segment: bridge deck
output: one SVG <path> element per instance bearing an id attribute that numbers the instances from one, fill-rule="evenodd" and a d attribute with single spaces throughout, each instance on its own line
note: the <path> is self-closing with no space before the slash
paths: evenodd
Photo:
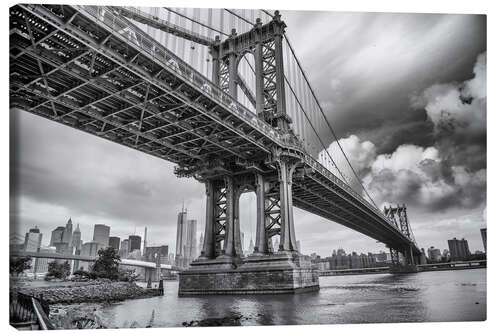
<path id="1" fill-rule="evenodd" d="M 97 257 L 76 255 L 56 253 L 46 252 L 17 251 L 11 251 L 9 256 L 18 257 L 45 258 L 50 259 L 75 260 L 87 262 L 92 262 L 96 261 Z M 129 259 L 121 259 L 120 264 L 130 266 L 148 268 L 156 268 L 156 263 L 152 262 L 148 262 L 139 260 Z M 161 264 L 160 268 L 164 269 L 173 270 L 178 270 L 178 268 L 174 266 L 165 264 Z"/>
<path id="2" fill-rule="evenodd" d="M 10 97 L 12 106 L 172 162 L 184 168 L 191 168 L 195 165 L 217 166 L 217 161 L 224 160 L 234 163 L 234 170 L 244 172 L 247 163 L 265 160 L 274 145 L 302 158 L 311 171 L 293 185 L 294 205 L 298 207 L 349 227 L 395 248 L 405 250 L 409 246 L 418 253 L 417 245 L 389 222 L 382 213 L 315 160 L 298 144 L 290 141 L 187 64 L 138 28 L 121 18 L 109 7 L 84 6 L 19 5 L 10 8 Z"/>

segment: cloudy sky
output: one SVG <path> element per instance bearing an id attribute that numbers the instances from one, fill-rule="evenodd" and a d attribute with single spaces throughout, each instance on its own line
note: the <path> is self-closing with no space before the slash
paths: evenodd
<path id="1" fill-rule="evenodd" d="M 283 18 L 288 24 L 288 34 L 307 73 L 354 167 L 377 204 L 406 203 L 412 228 L 420 246 L 426 248 L 432 245 L 442 249 L 447 247 L 446 240 L 455 237 L 468 239 L 471 250 L 482 250 L 479 228 L 485 227 L 486 195 L 486 17 L 475 15 L 291 12 L 284 11 Z M 135 232 L 142 235 L 144 226 L 148 227 L 149 243 L 175 245 L 176 217 L 184 199 L 190 218 L 197 219 L 199 233 L 204 227 L 204 187 L 194 180 L 175 178 L 172 164 L 18 110 L 11 110 L 11 232 L 22 233 L 37 224 L 44 234 L 43 243 L 49 243 L 51 230 L 65 223 L 69 217 L 81 227 L 83 240 L 90 240 L 95 222 L 111 225 L 111 234 L 124 237 Z M 304 253 L 315 252 L 325 256 L 340 247 L 348 251 L 368 252 L 384 249 L 383 245 L 337 224 L 295 208 L 296 232 Z M 241 222 L 246 244 L 255 232 L 255 196 L 247 193 L 241 201 Z"/>

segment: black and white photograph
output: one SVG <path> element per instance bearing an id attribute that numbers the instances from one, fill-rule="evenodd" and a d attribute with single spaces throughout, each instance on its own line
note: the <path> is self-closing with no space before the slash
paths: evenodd
<path id="1" fill-rule="evenodd" d="M 16 4 L 8 7 L 9 192 L 9 325 L 18 330 L 110 329 L 191 327 L 448 322 L 482 322 L 487 321 L 487 13 L 480 8 L 474 13 L 301 10 L 278 8 L 257 9 L 249 1 L 237 8 L 177 7 L 164 2 L 165 7 L 85 4 Z"/>

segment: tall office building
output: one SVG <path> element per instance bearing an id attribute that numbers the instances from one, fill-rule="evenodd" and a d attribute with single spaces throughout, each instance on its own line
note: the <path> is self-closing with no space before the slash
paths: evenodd
<path id="1" fill-rule="evenodd" d="M 63 235 L 62 242 L 72 245 L 72 241 L 73 229 L 71 217 L 67 222 Z"/>
<path id="2" fill-rule="evenodd" d="M 43 234 L 41 234 L 39 229 L 36 225 L 34 228 L 29 229 L 29 231 L 25 234 L 25 238 L 24 245 L 23 247 L 24 251 L 34 252 L 38 252 L 41 246 L 41 243 Z"/>
<path id="3" fill-rule="evenodd" d="M 106 225 L 102 224 L 95 224 L 94 227 L 93 242 L 95 242 L 100 243 L 103 247 L 107 247 L 109 243 L 110 227 Z"/>
<path id="4" fill-rule="evenodd" d="M 252 254 L 254 251 L 254 244 L 252 236 L 250 240 L 249 246 L 246 252 L 246 255 Z"/>
<path id="5" fill-rule="evenodd" d="M 433 246 L 432 245 L 429 249 L 428 247 L 428 257 L 430 262 L 438 262 L 440 261 L 442 257 L 440 249 L 438 249 Z"/>
<path id="6" fill-rule="evenodd" d="M 51 235 L 50 246 L 54 246 L 55 243 L 59 243 L 63 242 L 63 238 L 65 230 L 65 227 L 59 226 L 52 231 Z"/>
<path id="7" fill-rule="evenodd" d="M 122 258 L 126 258 L 128 255 L 128 247 L 129 241 L 128 239 L 124 239 L 121 243 L 120 249 L 119 252 L 119 256 Z"/>
<path id="8" fill-rule="evenodd" d="M 87 242 L 82 245 L 81 254 L 82 256 L 86 256 L 95 257 L 98 255 L 98 251 L 103 248 L 105 248 L 105 245 L 95 241 L 91 241 L 93 242 Z M 89 263 L 87 262 L 83 262 L 83 261 L 79 263 L 80 267 L 83 267 L 83 269 L 88 269 L 89 267 Z"/>
<path id="9" fill-rule="evenodd" d="M 37 258 L 37 259 L 35 263 L 35 269 L 36 273 L 44 273 L 48 272 L 48 263 L 54 261 L 54 259 L 44 258 Z M 39 252 L 46 253 L 56 253 L 56 248 L 54 247 L 46 247 L 42 246 Z"/>
<path id="10" fill-rule="evenodd" d="M 461 240 L 454 238 L 452 240 L 448 240 L 449 249 L 450 253 L 451 260 L 462 260 L 467 259 L 470 255 L 470 253 L 467 240 L 466 241 L 463 237 L 462 240 Z"/>
<path id="11" fill-rule="evenodd" d="M 190 262 L 196 258 L 198 254 L 197 251 L 196 233 L 197 231 L 197 221 L 192 219 L 187 221 L 187 211 L 183 208 L 181 212 L 178 214 L 176 242 L 176 251 L 175 256 L 176 264 L 181 267 L 186 267 Z"/>
<path id="12" fill-rule="evenodd" d="M 480 229 L 481 235 L 481 236 L 485 253 L 487 252 L 487 230 L 486 228 L 482 228 Z"/>
<path id="13" fill-rule="evenodd" d="M 109 247 L 111 247 L 115 249 L 117 253 L 119 252 L 120 248 L 120 238 L 115 236 L 111 236 L 110 238 L 109 236 Z"/>
<path id="14" fill-rule="evenodd" d="M 297 250 L 300 254 L 301 252 L 301 245 L 300 240 L 297 240 L 296 242 L 297 248 Z"/>
<path id="15" fill-rule="evenodd" d="M 198 250 L 198 254 L 201 255 L 202 250 L 203 252 L 204 237 L 203 233 L 201 233 L 199 241 Z"/>
<path id="16" fill-rule="evenodd" d="M 79 226 L 79 224 L 77 224 L 77 226 L 73 233 L 72 238 L 72 245 L 74 249 L 75 247 L 75 251 L 81 251 L 82 243 L 81 236 L 81 232 Z"/>
<path id="17" fill-rule="evenodd" d="M 185 253 L 188 260 L 190 262 L 196 258 L 197 256 L 197 242 L 196 238 L 197 230 L 197 221 L 193 219 L 191 219 L 187 221 L 186 233 L 186 241 L 185 245 L 186 249 Z"/>
<path id="18" fill-rule="evenodd" d="M 175 253 L 176 257 L 179 256 L 183 257 L 184 255 L 184 248 L 183 235 L 185 235 L 186 231 L 185 232 L 187 217 L 187 211 L 185 211 L 183 206 L 181 213 L 178 213 L 177 227 L 176 240 L 176 251 Z"/>
<path id="19" fill-rule="evenodd" d="M 23 245 L 23 249 L 24 251 L 35 252 L 39 252 L 41 247 L 42 237 L 43 236 L 37 226 L 33 227 L 35 228 L 28 229 L 30 230 L 25 234 L 25 240 Z M 34 258 L 34 261 L 29 270 L 30 272 L 34 272 L 38 263 L 39 258 Z"/>
<path id="20" fill-rule="evenodd" d="M 128 253 L 130 253 L 137 250 L 140 252 L 141 248 L 141 237 L 137 235 L 130 235 L 128 239 Z"/>
<path id="21" fill-rule="evenodd" d="M 274 252 L 278 252 L 279 251 L 279 247 L 280 241 L 279 237 L 273 237 L 275 238 L 274 242 L 273 247 Z"/>
<path id="22" fill-rule="evenodd" d="M 245 243 L 244 240 L 244 232 L 240 232 L 241 249 L 243 251 Z"/>

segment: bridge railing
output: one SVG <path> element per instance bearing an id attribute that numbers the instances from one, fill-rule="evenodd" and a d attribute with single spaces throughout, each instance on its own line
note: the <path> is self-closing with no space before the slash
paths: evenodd
<path id="1" fill-rule="evenodd" d="M 9 311 L 10 323 L 14 325 L 18 323 L 32 322 L 38 324 L 40 329 L 45 330 L 53 330 L 54 328 L 48 318 L 48 316 L 50 309 L 48 304 L 43 299 L 16 291 L 12 291 L 10 294 Z"/>
<path id="2" fill-rule="evenodd" d="M 303 151 L 304 155 L 303 158 L 307 164 L 313 168 L 331 181 L 338 186 L 355 198 L 379 217 L 392 228 L 402 234 L 406 238 L 408 238 L 398 229 L 391 223 L 383 213 L 355 191 L 348 185 L 334 174 L 330 170 L 324 166 L 313 157 L 309 154 Z M 298 147 L 293 147 L 296 149 Z"/>
<path id="3" fill-rule="evenodd" d="M 113 12 L 112 7 L 86 6 L 76 6 L 81 12 L 85 12 L 96 20 L 109 27 L 113 32 L 126 39 L 131 43 L 149 55 L 163 66 L 167 67 L 185 80 L 191 83 L 196 87 L 223 105 L 230 110 L 241 119 L 246 121 L 254 126 L 264 135 L 276 142 L 283 144 L 281 136 L 274 128 L 259 118 L 252 112 L 192 67 L 139 28 L 136 28 L 128 22 L 122 19 Z"/>

